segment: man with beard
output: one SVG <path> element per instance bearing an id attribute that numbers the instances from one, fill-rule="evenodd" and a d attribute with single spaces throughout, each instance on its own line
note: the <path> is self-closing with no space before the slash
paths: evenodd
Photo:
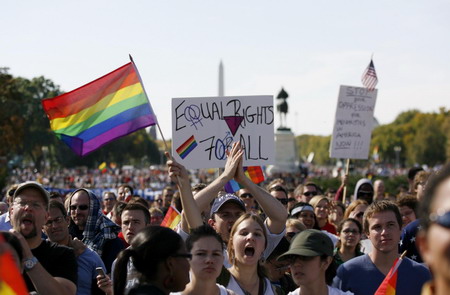
<path id="1" fill-rule="evenodd" d="M 70 223 L 70 219 L 67 215 L 64 205 L 57 201 L 53 200 L 49 204 L 49 217 L 44 227 L 45 232 L 50 240 L 55 243 L 73 248 L 77 257 L 78 267 L 78 272 L 77 295 L 102 294 L 112 294 L 112 284 L 108 277 L 98 276 L 95 268 L 100 267 L 105 271 L 105 266 L 98 254 L 88 248 L 79 240 L 73 240 L 69 234 L 68 227 Z"/>
<path id="2" fill-rule="evenodd" d="M 38 182 L 25 182 L 20 185 L 14 193 L 13 198 L 13 204 L 10 208 L 10 214 L 13 227 L 13 232 L 19 239 L 21 243 L 23 251 L 23 266 L 26 273 L 24 277 L 29 291 L 35 291 L 41 294 L 53 294 L 57 295 L 62 294 L 75 294 L 76 290 L 77 274 L 77 263 L 73 250 L 67 247 L 61 246 L 55 243 L 41 239 L 41 231 L 48 218 L 48 212 L 49 194 Z"/>
<path id="3" fill-rule="evenodd" d="M 121 228 L 104 215 L 101 208 L 99 199 L 89 189 L 76 189 L 71 195 L 69 201 L 69 215 L 71 219 L 69 227 L 69 231 L 72 236 L 77 238 L 87 245 L 90 249 L 96 252 L 102 259 L 105 265 L 108 275 L 111 271 L 111 267 L 112 263 L 119 253 L 125 246 L 118 236 Z"/>

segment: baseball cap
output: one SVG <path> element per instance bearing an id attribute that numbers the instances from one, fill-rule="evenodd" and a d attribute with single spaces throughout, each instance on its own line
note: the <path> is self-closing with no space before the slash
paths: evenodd
<path id="1" fill-rule="evenodd" d="M 315 256 L 323 256 L 321 255 L 333 256 L 333 243 L 331 239 L 324 233 L 318 230 L 312 229 L 308 229 L 301 232 L 295 236 L 287 252 L 279 256 L 277 260 L 283 260 L 293 255 L 310 257 Z"/>
<path id="2" fill-rule="evenodd" d="M 215 213 L 217 213 L 222 206 L 226 203 L 229 202 L 233 202 L 240 206 L 243 211 L 245 211 L 245 205 L 243 201 L 235 195 L 233 194 L 228 193 L 218 197 L 215 199 L 213 204 L 211 207 L 210 216 L 211 216 Z"/>
<path id="3" fill-rule="evenodd" d="M 21 183 L 17 188 L 14 193 L 13 198 L 14 199 L 19 195 L 22 190 L 29 188 L 34 188 L 40 191 L 41 194 L 44 198 L 45 203 L 48 204 L 50 198 L 49 193 L 40 183 L 33 181 L 26 181 L 28 182 Z"/>

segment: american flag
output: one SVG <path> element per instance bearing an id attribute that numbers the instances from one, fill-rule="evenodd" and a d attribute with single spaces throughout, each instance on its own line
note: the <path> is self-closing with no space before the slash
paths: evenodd
<path id="1" fill-rule="evenodd" d="M 378 82 L 378 80 L 374 65 L 372 60 L 371 59 L 370 63 L 365 70 L 362 76 L 362 84 L 370 91 L 374 90 Z"/>

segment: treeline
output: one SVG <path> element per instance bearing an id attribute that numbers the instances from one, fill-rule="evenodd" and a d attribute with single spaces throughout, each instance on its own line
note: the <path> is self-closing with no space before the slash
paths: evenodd
<path id="1" fill-rule="evenodd" d="M 423 113 L 417 110 L 412 110 L 400 113 L 392 123 L 378 126 L 373 130 L 369 154 L 369 158 L 379 164 L 387 164 L 396 165 L 397 161 L 402 166 L 411 166 L 417 164 L 422 165 L 426 164 L 431 166 L 447 162 L 450 158 L 450 110 L 441 107 L 438 112 L 427 113 Z M 315 154 L 313 164 L 325 165 L 334 164 L 336 160 L 329 158 L 329 148 L 331 136 L 299 135 L 296 139 L 298 154 L 300 159 L 306 159 L 311 152 Z"/>

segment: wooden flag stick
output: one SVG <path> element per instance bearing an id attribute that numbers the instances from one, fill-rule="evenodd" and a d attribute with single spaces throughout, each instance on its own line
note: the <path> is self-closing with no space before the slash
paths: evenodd
<path id="1" fill-rule="evenodd" d="M 173 159 L 168 148 L 168 146 L 158 122 L 158 120 L 156 120 L 156 124 L 160 133 L 164 144 L 165 150 L 165 152 L 169 155 L 169 159 L 172 160 L 174 160 Z M 146 97 L 147 97 L 148 100 L 148 96 L 147 94 L 143 83 L 138 70 L 130 53 L 129 55 L 130 61 L 132 62 L 136 70 L 137 75 L 141 84 Z M 178 176 L 176 176 L 178 183 L 181 189 L 182 185 L 181 182 Z M 155 116 L 156 118 L 156 113 Z"/>
<path id="2" fill-rule="evenodd" d="M 345 207 L 346 203 L 346 198 L 347 188 L 347 184 L 345 184 L 343 192 L 343 201 L 342 201 Z M 349 171 L 350 159 L 347 159 L 346 161 L 345 176 L 348 177 Z"/>

